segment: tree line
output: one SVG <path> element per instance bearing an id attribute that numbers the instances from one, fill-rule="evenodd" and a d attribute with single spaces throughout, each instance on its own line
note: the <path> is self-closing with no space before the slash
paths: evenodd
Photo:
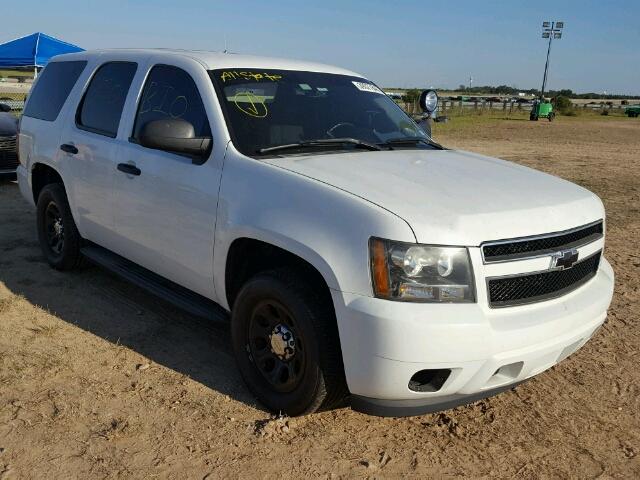
<path id="1" fill-rule="evenodd" d="M 521 92 L 530 95 L 537 96 L 541 93 L 539 89 L 519 89 L 513 86 L 504 85 L 494 86 L 475 86 L 470 88 L 464 85 L 461 85 L 453 91 L 468 94 L 485 94 L 508 95 L 516 95 Z M 551 90 L 545 91 L 545 96 L 550 97 L 556 97 L 561 96 L 574 99 L 633 99 L 639 97 L 634 95 L 606 94 L 592 92 L 584 93 L 578 93 L 574 92 L 570 89 L 562 89 L 560 90 Z"/>

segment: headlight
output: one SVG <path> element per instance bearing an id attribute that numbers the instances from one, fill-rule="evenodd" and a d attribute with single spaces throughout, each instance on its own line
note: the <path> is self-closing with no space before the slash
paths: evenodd
<path id="1" fill-rule="evenodd" d="M 373 288 L 376 297 L 399 301 L 444 303 L 451 302 L 466 303 L 475 302 L 475 292 L 471 262 L 467 248 L 457 247 L 446 247 L 397 242 L 375 238 L 370 240 L 370 253 Z"/>

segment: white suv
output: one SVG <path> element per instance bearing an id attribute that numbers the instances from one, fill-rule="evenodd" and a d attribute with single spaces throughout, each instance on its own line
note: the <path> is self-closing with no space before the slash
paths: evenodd
<path id="1" fill-rule="evenodd" d="M 613 270 L 603 256 L 605 211 L 600 200 L 591 192 L 561 179 L 498 159 L 444 148 L 433 141 L 372 82 L 353 72 L 320 64 L 228 54 L 158 50 L 107 50 L 58 56 L 41 73 L 26 106 L 19 135 L 19 182 L 23 196 L 37 206 L 37 229 L 43 252 L 52 268 L 73 269 L 88 258 L 195 314 L 230 322 L 233 346 L 241 374 L 256 397 L 273 411 L 297 415 L 338 405 L 350 394 L 352 408 L 378 415 L 410 415 L 452 407 L 497 393 L 547 369 L 580 348 L 605 320 L 614 284 Z"/>

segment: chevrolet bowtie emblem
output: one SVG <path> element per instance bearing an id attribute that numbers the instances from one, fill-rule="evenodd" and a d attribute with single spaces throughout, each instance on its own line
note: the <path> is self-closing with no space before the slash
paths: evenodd
<path id="1" fill-rule="evenodd" d="M 552 254 L 551 259 L 550 270 L 563 270 L 568 269 L 574 266 L 578 259 L 578 251 L 575 249 L 569 249 Z"/>

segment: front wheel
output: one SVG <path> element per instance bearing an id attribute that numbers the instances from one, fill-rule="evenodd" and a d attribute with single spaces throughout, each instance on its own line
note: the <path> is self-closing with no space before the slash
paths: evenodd
<path id="1" fill-rule="evenodd" d="M 548 121 L 551 122 L 555 119 L 555 114 L 554 112 L 550 112 L 548 115 Z"/>
<path id="2" fill-rule="evenodd" d="M 305 414 L 339 405 L 347 393 L 337 327 L 333 310 L 305 281 L 305 276 L 296 270 L 287 268 L 258 274 L 245 284 L 235 300 L 232 315 L 231 330 L 234 353 L 242 376 L 248 387 L 258 400 L 275 413 L 284 413 L 292 416 Z"/>

